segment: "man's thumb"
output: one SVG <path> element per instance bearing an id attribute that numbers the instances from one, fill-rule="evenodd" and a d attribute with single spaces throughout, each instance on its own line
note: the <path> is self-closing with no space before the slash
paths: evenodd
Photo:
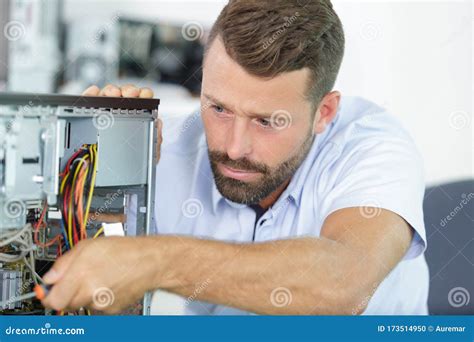
<path id="1" fill-rule="evenodd" d="M 73 259 L 72 254 L 73 253 L 70 252 L 66 253 L 57 259 L 52 267 L 43 277 L 44 282 L 47 284 L 53 284 L 60 280 L 64 275 L 69 267 Z"/>

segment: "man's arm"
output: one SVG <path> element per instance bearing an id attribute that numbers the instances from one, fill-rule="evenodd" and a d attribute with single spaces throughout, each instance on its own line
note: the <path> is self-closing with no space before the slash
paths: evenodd
<path id="1" fill-rule="evenodd" d="M 175 236 L 165 236 L 134 238 L 106 238 L 82 242 L 72 251 L 59 259 L 54 266 L 54 271 L 44 280 L 55 285 L 43 303 L 56 309 L 71 309 L 83 306 L 90 306 L 108 312 L 115 312 L 138 299 L 147 291 L 159 288 L 179 294 L 191 300 L 202 300 L 234 307 L 262 314 L 350 314 L 362 312 L 377 286 L 396 265 L 407 251 L 412 237 L 412 229 L 402 218 L 390 211 L 382 210 L 375 217 L 365 218 L 358 207 L 337 210 L 327 218 L 323 226 L 320 239 L 308 237 L 254 244 L 237 244 Z M 114 301 L 106 308 L 97 303 L 97 289 L 106 287 L 114 294 Z M 279 291 L 284 291 L 284 302 L 279 302 Z"/>

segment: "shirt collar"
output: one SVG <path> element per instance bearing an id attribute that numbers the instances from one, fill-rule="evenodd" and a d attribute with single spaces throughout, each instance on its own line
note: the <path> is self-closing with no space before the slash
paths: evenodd
<path id="1" fill-rule="evenodd" d="M 233 202 L 223 197 L 219 191 L 218 190 L 214 180 L 213 179 L 212 186 L 212 205 L 213 213 L 216 215 L 218 211 L 218 207 L 220 202 L 223 201 L 230 205 L 232 207 L 238 209 L 242 208 L 247 207 L 246 205 Z"/>
<path id="2" fill-rule="evenodd" d="M 212 182 L 212 204 L 213 212 L 216 216 L 217 212 L 217 210 L 219 203 L 223 198 L 223 197 L 220 193 L 217 188 L 214 179 Z"/>
<path id="3" fill-rule="evenodd" d="M 293 176 L 288 186 L 277 201 L 274 206 L 275 208 L 279 206 L 286 201 L 292 201 L 296 207 L 300 207 L 303 188 L 306 181 L 307 176 L 314 162 L 315 157 L 317 153 L 319 139 L 319 135 L 316 135 L 312 143 L 312 145 L 308 154 Z"/>

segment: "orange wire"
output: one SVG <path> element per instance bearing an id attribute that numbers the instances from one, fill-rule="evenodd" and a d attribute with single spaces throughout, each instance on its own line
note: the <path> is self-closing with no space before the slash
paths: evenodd
<path id="1" fill-rule="evenodd" d="M 85 172 L 83 167 L 79 173 L 78 178 L 78 179 L 76 184 L 74 184 L 75 188 L 75 202 L 77 209 L 76 215 L 77 215 L 81 228 L 82 226 L 81 224 L 82 220 L 83 213 L 82 202 L 82 198 L 81 187 L 82 179 L 84 172 Z"/>
<path id="2" fill-rule="evenodd" d="M 34 240 L 35 244 L 43 248 L 44 248 L 48 247 L 61 240 L 61 234 L 56 235 L 53 239 L 45 243 L 40 242 L 38 238 L 39 229 L 40 229 L 42 225 L 44 228 L 43 222 L 45 214 L 47 210 L 48 205 L 45 203 L 39 219 L 36 223 L 34 229 Z"/>
<path id="3" fill-rule="evenodd" d="M 86 235 L 86 234 L 83 217 L 83 201 L 84 185 L 87 177 L 87 172 L 86 172 L 88 167 L 87 162 L 85 162 L 83 167 L 80 172 L 78 176 L 78 181 L 76 187 L 76 202 L 78 211 L 77 212 L 78 219 L 80 227 L 80 233 L 81 239 L 85 239 Z"/>

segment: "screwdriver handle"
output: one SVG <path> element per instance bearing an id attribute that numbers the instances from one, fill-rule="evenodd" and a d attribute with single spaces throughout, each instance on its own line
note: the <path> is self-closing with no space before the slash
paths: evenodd
<path id="1" fill-rule="evenodd" d="M 44 285 L 36 284 L 34 288 L 34 291 L 36 295 L 36 298 L 40 300 L 44 299 L 48 294 L 52 286 L 50 285 Z"/>

